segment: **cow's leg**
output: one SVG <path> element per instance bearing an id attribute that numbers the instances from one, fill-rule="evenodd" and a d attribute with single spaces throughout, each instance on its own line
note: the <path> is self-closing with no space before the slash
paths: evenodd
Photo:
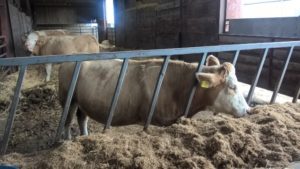
<path id="1" fill-rule="evenodd" d="M 80 130 L 80 134 L 83 135 L 88 135 L 88 130 L 87 126 L 88 122 L 88 118 L 86 114 L 87 113 L 82 112 L 78 107 L 77 112 L 77 118 Z"/>
<path id="2" fill-rule="evenodd" d="M 46 73 L 46 82 L 50 81 L 52 66 L 52 64 L 47 64 L 45 65 Z"/>
<path id="3" fill-rule="evenodd" d="M 64 137 L 66 140 L 70 140 L 72 138 L 71 133 L 71 126 L 74 115 L 78 108 L 78 105 L 76 103 L 72 103 L 70 106 L 70 107 L 67 117 L 64 128 L 65 132 L 64 130 Z"/>

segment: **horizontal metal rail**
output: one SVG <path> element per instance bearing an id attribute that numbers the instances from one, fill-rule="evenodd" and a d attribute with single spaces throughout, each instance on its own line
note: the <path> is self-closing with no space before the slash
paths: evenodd
<path id="1" fill-rule="evenodd" d="M 102 60 L 115 59 L 134 58 L 138 57 L 142 58 L 158 56 L 166 56 L 196 54 L 204 53 L 223 52 L 242 50 L 252 50 L 270 48 L 280 48 L 296 46 L 300 46 L 300 41 L 292 41 L 288 42 L 256 43 L 243 44 L 225 45 L 212 46 L 198 47 L 178 48 L 166 49 L 142 50 L 131 51 L 111 52 L 105 52 L 90 54 L 66 55 L 40 56 L 30 57 L 8 58 L 1 60 L 0 66 L 12 66 L 34 64 L 57 63 L 66 62 L 70 62 L 79 61 L 77 62 L 92 60 Z"/>
<path id="2" fill-rule="evenodd" d="M 289 48 L 290 50 L 278 83 L 273 95 L 272 101 L 274 101 L 279 90 L 287 67 L 295 47 L 300 47 L 300 41 L 291 41 L 289 42 L 255 43 L 247 44 L 220 45 L 216 46 L 195 47 L 166 49 L 143 50 L 131 51 L 111 52 L 107 52 L 91 54 L 65 55 L 57 55 L 10 58 L 0 58 L 0 66 L 20 66 L 21 68 L 12 104 L 10 109 L 7 126 L 0 146 L 1 154 L 5 153 L 14 118 L 22 83 L 27 66 L 34 64 L 56 63 L 69 62 L 76 62 L 73 74 L 63 112 L 56 135 L 55 140 L 59 140 L 68 114 L 74 92 L 75 92 L 76 84 L 80 72 L 81 62 L 86 61 L 117 59 L 123 59 L 123 63 L 120 72 L 114 95 L 109 109 L 108 116 L 104 130 L 110 127 L 117 104 L 118 100 L 126 74 L 130 58 L 136 58 L 138 57 L 143 58 L 159 56 L 164 56 L 164 61 L 159 76 L 157 80 L 148 114 L 145 125 L 145 130 L 151 123 L 155 110 L 161 87 L 163 82 L 164 76 L 167 70 L 170 57 L 175 55 L 204 54 L 198 64 L 196 72 L 200 72 L 205 62 L 208 53 L 229 52 L 235 52 L 233 59 L 233 63 L 236 64 L 240 53 L 244 50 L 252 50 L 263 49 L 264 53 L 258 66 L 257 71 L 248 95 L 247 101 L 250 103 L 256 86 L 258 82 L 266 58 L 269 50 L 275 48 Z M 196 90 L 197 81 L 193 84 L 185 109 L 182 113 L 187 118 Z M 294 100 L 298 99 L 300 92 L 300 87 L 297 86 L 296 93 Z"/>

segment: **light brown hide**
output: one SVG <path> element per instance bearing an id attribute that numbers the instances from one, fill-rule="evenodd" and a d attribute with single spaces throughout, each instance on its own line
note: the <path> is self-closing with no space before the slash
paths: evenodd
<path id="1" fill-rule="evenodd" d="M 105 123 L 106 121 L 122 63 L 120 60 L 111 60 L 107 61 L 95 61 L 83 62 L 79 76 L 72 103 L 77 103 L 81 111 L 86 113 L 91 118 L 101 123 Z M 145 121 L 149 111 L 151 100 L 162 63 L 162 60 L 157 60 L 135 61 L 131 60 L 126 75 L 112 123 L 112 125 L 123 125 L 141 122 Z M 195 73 L 197 65 L 193 64 L 176 61 L 170 61 L 162 86 L 157 104 L 156 110 L 153 117 L 152 123 L 159 125 L 169 125 L 176 121 L 179 117 L 183 115 L 191 88 L 196 83 Z M 189 114 L 191 116 L 209 105 L 212 105 L 220 90 L 223 88 L 224 80 L 221 80 L 214 88 L 205 89 L 198 87 Z M 74 67 L 74 63 L 65 63 L 61 65 L 59 76 L 59 95 L 63 106 L 66 98 Z M 212 66 L 204 67 L 203 72 L 213 72 L 217 75 L 225 68 L 221 65 L 219 66 Z"/>
<path id="2" fill-rule="evenodd" d="M 32 52 L 36 55 L 49 55 L 68 54 L 91 53 L 97 53 L 99 52 L 99 48 L 98 43 L 95 37 L 91 35 L 87 35 L 71 36 L 66 35 L 62 36 L 39 36 L 39 39 L 36 44 Z"/>
<path id="3" fill-rule="evenodd" d="M 72 34 L 68 31 L 63 29 L 56 29 L 52 30 L 45 30 L 35 31 L 33 32 L 40 36 L 53 36 L 66 35 L 70 35 Z"/>

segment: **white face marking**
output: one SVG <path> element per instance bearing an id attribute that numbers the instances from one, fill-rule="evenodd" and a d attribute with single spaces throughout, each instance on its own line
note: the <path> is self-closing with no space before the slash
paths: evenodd
<path id="1" fill-rule="evenodd" d="M 38 39 L 38 35 L 36 33 L 32 32 L 33 33 L 30 33 L 27 37 L 25 44 L 26 49 L 31 52 L 33 52 L 33 50 L 35 46 Z"/>
<path id="2" fill-rule="evenodd" d="M 238 86 L 238 81 L 234 71 L 232 71 L 227 77 L 225 87 L 221 90 L 216 99 L 213 105 L 213 108 L 217 111 L 221 111 L 232 114 L 237 117 L 240 117 L 246 115 L 248 110 L 249 110 L 249 107 Z"/>

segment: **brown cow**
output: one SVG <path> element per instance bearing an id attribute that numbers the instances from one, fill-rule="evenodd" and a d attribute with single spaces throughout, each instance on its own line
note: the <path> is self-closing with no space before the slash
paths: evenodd
<path id="1" fill-rule="evenodd" d="M 90 35 L 83 35 L 73 36 L 65 35 L 63 36 L 37 36 L 37 40 L 32 44 L 28 43 L 27 49 L 35 55 L 50 55 L 69 54 L 90 53 L 99 53 L 99 45 L 97 40 L 94 36 Z M 47 74 L 46 81 L 49 81 L 50 79 L 51 74 L 52 64 L 46 64 L 46 72 Z"/>
<path id="2" fill-rule="evenodd" d="M 235 69 L 233 65 L 229 63 L 224 63 L 220 65 L 218 59 L 210 55 L 207 60 L 208 65 L 204 67 L 203 72 L 194 74 L 198 65 L 177 61 L 171 61 L 167 69 L 153 118 L 152 123 L 158 125 L 169 125 L 175 122 L 178 118 L 182 116 L 186 105 L 190 90 L 196 79 L 200 82 L 201 86 L 198 87 L 191 107 L 189 115 L 191 116 L 209 106 L 218 111 L 230 113 L 238 117 L 243 116 L 249 111 L 249 107 L 239 90 L 237 84 L 238 82 L 235 73 Z M 70 130 L 70 125 L 72 120 L 73 114 L 77 111 L 79 127 L 82 135 L 88 135 L 87 126 L 88 116 L 93 119 L 101 123 L 105 123 L 107 119 L 108 114 L 122 62 L 119 60 L 109 60 L 105 61 L 91 61 L 83 62 L 76 87 L 65 127 L 65 138 L 71 139 Z M 127 72 L 112 123 L 112 125 L 126 125 L 145 121 L 149 110 L 150 104 L 154 89 L 162 64 L 162 60 L 148 60 L 138 61 L 130 60 Z M 65 63 L 61 65 L 59 72 L 59 95 L 62 105 L 64 105 L 74 68 L 74 63 Z"/>

